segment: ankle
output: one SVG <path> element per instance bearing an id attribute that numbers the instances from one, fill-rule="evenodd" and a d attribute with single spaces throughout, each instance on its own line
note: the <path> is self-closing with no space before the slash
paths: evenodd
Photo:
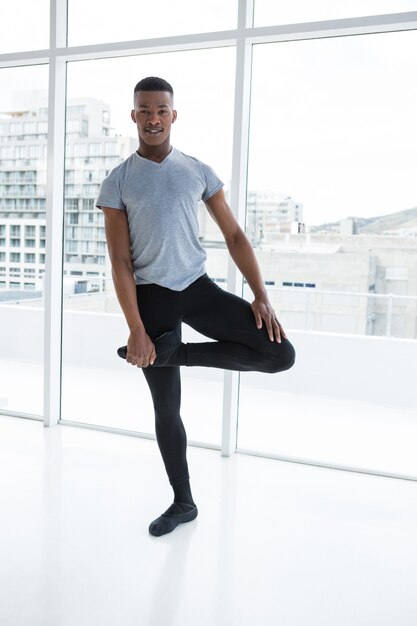
<path id="1" fill-rule="evenodd" d="M 192 495 L 191 491 L 190 482 L 189 480 L 185 480 L 173 486 L 174 494 L 174 503 L 179 504 L 184 503 L 182 504 L 187 504 L 195 506 Z"/>
<path id="2" fill-rule="evenodd" d="M 196 506 L 195 502 L 193 501 L 192 497 L 187 499 L 186 500 L 178 498 L 174 498 L 174 503 L 180 506 L 183 505 Z"/>

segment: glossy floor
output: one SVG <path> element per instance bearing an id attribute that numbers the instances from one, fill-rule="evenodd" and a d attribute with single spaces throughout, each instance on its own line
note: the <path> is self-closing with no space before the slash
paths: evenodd
<path id="1" fill-rule="evenodd" d="M 36 421 L 0 416 L 0 624 L 7 626 L 387 626 L 414 626 L 417 622 L 417 483 L 317 468 L 242 455 L 223 459 L 218 452 L 190 447 L 188 455 L 194 495 L 200 512 L 197 520 L 177 528 L 173 533 L 157 539 L 148 534 L 148 524 L 171 503 L 171 493 L 155 441 L 146 440 L 61 425 L 48 429 Z"/>

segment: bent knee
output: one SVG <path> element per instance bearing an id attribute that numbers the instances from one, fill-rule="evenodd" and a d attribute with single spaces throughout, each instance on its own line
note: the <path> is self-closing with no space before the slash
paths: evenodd
<path id="1" fill-rule="evenodd" d="M 295 362 L 296 354 L 293 346 L 288 340 L 284 340 L 280 345 L 280 349 L 275 355 L 271 356 L 270 355 L 268 371 L 270 373 L 276 373 L 288 370 L 294 366 Z"/>

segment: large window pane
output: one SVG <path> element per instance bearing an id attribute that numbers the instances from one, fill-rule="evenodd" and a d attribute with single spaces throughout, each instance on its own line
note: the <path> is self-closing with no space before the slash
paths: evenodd
<path id="1" fill-rule="evenodd" d="M 219 49 L 75 63 L 68 66 L 67 142 L 66 155 L 64 317 L 63 390 L 62 417 L 66 419 L 154 433 L 152 404 L 146 383 L 141 371 L 128 365 L 116 355 L 117 347 L 126 343 L 128 330 L 113 290 L 104 232 L 103 214 L 94 207 L 99 185 L 107 173 L 136 150 L 138 143 L 136 128 L 130 118 L 135 84 L 146 75 L 161 75 L 173 85 L 178 119 L 172 129 L 172 142 L 175 147 L 210 164 L 225 183 L 227 193 L 230 183 L 233 111 L 234 48 Z M 189 439 L 220 444 L 223 371 L 183 368 L 183 415 Z M 226 249 L 220 243 L 220 234 L 202 207 L 200 233 L 208 254 L 207 272 L 224 286 L 227 269 Z M 185 327 L 184 336 L 186 341 L 197 335 Z M 204 395 L 206 400 L 203 405 L 199 399 Z M 216 77 L 211 82 L 206 76 Z"/>
<path id="2" fill-rule="evenodd" d="M 0 54 L 5 53 L 48 48 L 49 43 L 49 0 L 36 0 L 36 2 L 29 0 L 22 0 L 18 3 L 8 2 L 2 2 L 1 10 L 0 29 Z"/>
<path id="3" fill-rule="evenodd" d="M 316 460 L 378 470 L 417 473 L 414 457 L 406 446 L 417 423 L 409 415 L 414 401 L 408 390 L 414 387 L 407 367 L 402 372 L 403 350 L 415 351 L 417 332 L 417 217 L 415 184 L 417 127 L 416 115 L 417 91 L 411 79 L 417 69 L 417 32 L 408 32 L 256 46 L 254 50 L 247 222 L 247 232 L 255 247 L 273 304 L 299 355 L 294 369 L 271 378 L 252 374 L 242 375 L 239 436 L 239 446 Z"/>
<path id="4" fill-rule="evenodd" d="M 1 347 L 0 368 L 1 385 L 0 398 L 0 409 L 43 415 L 43 283 L 45 264 L 45 208 L 47 125 L 48 121 L 47 96 L 48 68 L 44 66 L 0 70 L 0 343 Z"/>
<path id="5" fill-rule="evenodd" d="M 319 0 L 315 2 L 308 0 L 296 0 L 281 2 L 274 0 L 255 0 L 255 26 L 286 24 L 364 16 L 413 11 L 417 11 L 417 0 L 347 0 L 335 2 L 334 0 Z"/>
<path id="6" fill-rule="evenodd" d="M 200 32 L 209 32 L 236 28 L 237 22 L 237 0 L 229 0 L 225 3 L 220 0 L 203 0 L 197 4 L 192 0 L 181 0 L 174 2 L 167 0 L 161 0 L 154 6 L 141 2 L 132 2 L 128 0 L 119 0 L 116 11 L 109 11 L 103 10 L 103 5 L 96 1 L 87 3 L 80 0 L 69 0 L 69 18 L 68 39 L 70 45 L 143 39 L 155 37 L 170 36 Z"/>

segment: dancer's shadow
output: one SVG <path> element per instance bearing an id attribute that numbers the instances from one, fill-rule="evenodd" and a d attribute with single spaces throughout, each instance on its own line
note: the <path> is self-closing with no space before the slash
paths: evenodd
<path id="1" fill-rule="evenodd" d="M 184 588 L 188 558 L 192 537 L 197 529 L 198 523 L 198 519 L 189 524 L 181 525 L 174 531 L 175 535 L 170 534 L 156 538 L 150 537 L 150 541 L 156 541 L 167 544 L 170 548 L 160 569 L 160 573 L 155 582 L 155 587 L 151 601 L 151 614 L 148 622 L 149 626 L 159 626 L 162 624 L 169 624 L 173 626 L 176 622 L 176 615 L 184 592 Z"/>

